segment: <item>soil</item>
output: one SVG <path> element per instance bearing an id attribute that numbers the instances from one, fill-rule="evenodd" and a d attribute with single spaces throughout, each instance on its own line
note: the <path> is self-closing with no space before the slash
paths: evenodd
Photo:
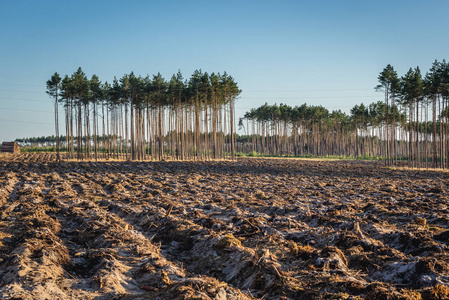
<path id="1" fill-rule="evenodd" d="M 0 162 L 0 299 L 309 299 L 449 299 L 449 173 L 385 168 L 382 162 L 289 160 L 277 159 L 239 159 L 235 161 L 181 162 L 134 162 L 112 161 L 57 162 L 54 154 L 1 154 Z"/>

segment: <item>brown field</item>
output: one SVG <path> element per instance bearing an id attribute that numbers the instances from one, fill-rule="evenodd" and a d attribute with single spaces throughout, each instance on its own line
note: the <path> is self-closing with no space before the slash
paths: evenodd
<path id="1" fill-rule="evenodd" d="M 31 154 L 9 155 L 2 154 L 0 160 L 0 298 L 5 299 L 340 299 L 449 299 L 449 172 L 394 170 L 386 168 L 380 162 L 241 159 L 235 161 L 191 162 L 56 162 L 53 154 Z"/>

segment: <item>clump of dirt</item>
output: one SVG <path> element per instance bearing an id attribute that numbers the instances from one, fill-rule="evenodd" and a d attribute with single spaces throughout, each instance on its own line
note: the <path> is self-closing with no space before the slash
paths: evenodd
<path id="1" fill-rule="evenodd" d="M 420 292 L 417 292 L 406 289 L 402 289 L 398 290 L 393 287 L 386 286 L 383 284 L 372 284 L 367 288 L 367 292 L 364 298 L 366 300 L 422 300 L 422 296 Z"/>
<path id="2" fill-rule="evenodd" d="M 235 161 L 175 162 L 57 162 L 54 155 L 21 154 L 17 156 L 0 156 L 0 298 L 32 299 L 246 299 L 445 299 L 449 297 L 449 172 L 415 171 L 385 169 L 381 163 L 356 161 L 320 161 L 269 159 L 240 159 Z"/>
<path id="3" fill-rule="evenodd" d="M 304 260 L 310 259 L 317 255 L 317 249 L 309 245 L 299 245 L 293 241 L 289 241 L 288 244 L 289 249 L 291 254 L 298 258 L 300 258 Z"/>
<path id="4" fill-rule="evenodd" d="M 434 235 L 434 239 L 438 241 L 445 242 L 443 243 L 449 244 L 449 230 L 447 230 L 438 234 Z"/>
<path id="5" fill-rule="evenodd" d="M 449 299 L 449 287 L 445 285 L 441 284 L 437 284 L 429 289 L 428 289 L 423 292 L 423 299 L 428 300 L 438 300 Z"/>
<path id="6" fill-rule="evenodd" d="M 315 262 L 316 266 L 327 270 L 332 269 L 339 270 L 343 272 L 347 270 L 347 266 L 348 262 L 344 254 L 341 250 L 336 247 L 329 246 L 321 250 Z"/>
<path id="7" fill-rule="evenodd" d="M 215 246 L 218 249 L 223 250 L 230 247 L 236 247 L 241 246 L 241 241 L 234 237 L 235 236 L 231 233 L 229 233 L 227 234 L 219 240 Z"/>

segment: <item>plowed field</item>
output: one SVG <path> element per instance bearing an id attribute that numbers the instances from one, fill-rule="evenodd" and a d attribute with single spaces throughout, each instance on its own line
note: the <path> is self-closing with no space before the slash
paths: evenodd
<path id="1" fill-rule="evenodd" d="M 1 299 L 337 299 L 449 299 L 449 172 L 394 170 L 386 168 L 379 162 L 258 159 L 240 159 L 235 161 L 189 162 L 56 162 L 54 155 L 46 154 L 2 155 L 0 159 L 0 294 Z"/>

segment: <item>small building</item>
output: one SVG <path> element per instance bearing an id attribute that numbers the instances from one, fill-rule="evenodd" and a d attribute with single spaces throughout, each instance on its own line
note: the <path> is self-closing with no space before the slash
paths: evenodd
<path id="1" fill-rule="evenodd" d="M 17 142 L 3 142 L 1 146 L 0 151 L 2 153 L 20 153 L 20 148 Z"/>

